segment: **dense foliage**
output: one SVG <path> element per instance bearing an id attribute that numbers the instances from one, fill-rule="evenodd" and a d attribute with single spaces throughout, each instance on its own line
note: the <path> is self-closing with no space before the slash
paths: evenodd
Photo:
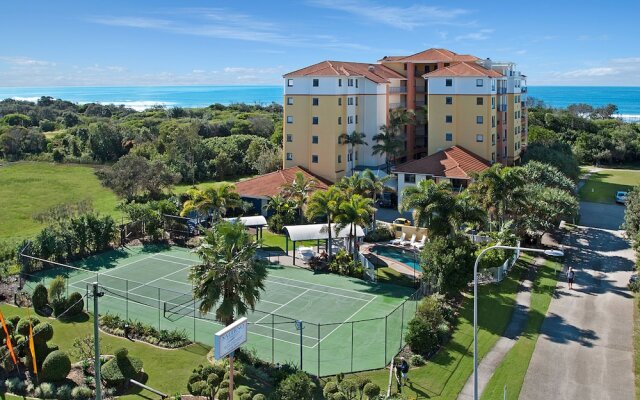
<path id="1" fill-rule="evenodd" d="M 142 370 L 143 363 L 140 359 L 130 356 L 129 356 L 127 348 L 122 348 L 115 351 L 114 357 L 101 366 L 101 376 L 108 386 L 119 386 L 124 384 L 129 379 L 135 378 Z"/>
<path id="2" fill-rule="evenodd" d="M 41 378 L 45 381 L 50 382 L 55 382 L 63 380 L 69 373 L 71 369 L 71 362 L 68 354 L 60 350 L 56 350 L 47 355 L 42 364 Z"/>
<path id="3" fill-rule="evenodd" d="M 435 237 L 426 243 L 421 255 L 421 265 L 429 265 L 423 272 L 423 279 L 431 284 L 432 287 L 436 292 L 455 295 L 472 281 L 473 277 L 473 271 L 471 267 L 475 260 L 475 247 L 465 235 L 455 235 L 450 237 Z"/>
<path id="4" fill-rule="evenodd" d="M 418 306 L 416 314 L 408 323 L 408 329 L 405 338 L 413 353 L 424 355 L 429 355 L 435 352 L 438 348 L 449 340 L 453 325 L 455 321 L 455 315 L 454 310 L 445 300 L 444 296 L 440 295 L 433 295 L 423 298 Z"/>
<path id="5" fill-rule="evenodd" d="M 100 325 L 102 329 L 114 335 L 125 337 L 125 324 L 129 327 L 128 337 L 132 339 L 144 341 L 161 347 L 170 348 L 177 348 L 192 344 L 185 330 L 159 330 L 150 325 L 141 322 L 136 320 L 122 318 L 114 314 L 107 313 L 100 317 Z"/>

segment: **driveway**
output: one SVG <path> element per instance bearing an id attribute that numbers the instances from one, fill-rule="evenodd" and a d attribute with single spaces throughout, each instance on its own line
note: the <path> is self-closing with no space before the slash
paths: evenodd
<path id="1" fill-rule="evenodd" d="M 380 221 L 387 222 L 393 222 L 397 218 L 402 217 L 406 218 L 411 221 L 413 221 L 413 218 L 411 212 L 406 212 L 402 213 L 395 209 L 391 208 L 385 208 L 377 207 L 376 215 L 376 219 Z"/>
<path id="2" fill-rule="evenodd" d="M 625 288 L 634 267 L 634 253 L 620 231 L 600 227 L 618 227 L 622 221 L 621 206 L 587 203 L 581 203 L 582 217 L 580 226 L 570 234 L 567 240 L 567 264 L 577 270 L 574 290 L 569 291 L 564 281 L 559 283 L 545 319 L 520 395 L 520 399 L 607 400 L 635 400 L 633 352 L 633 295 Z"/>

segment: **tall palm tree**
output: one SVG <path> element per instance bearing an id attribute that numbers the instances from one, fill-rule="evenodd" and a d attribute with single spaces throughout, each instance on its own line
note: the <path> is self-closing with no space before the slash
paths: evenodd
<path id="1" fill-rule="evenodd" d="M 348 145 L 347 152 L 348 156 L 347 160 L 351 159 L 351 173 L 353 173 L 353 167 L 355 163 L 355 158 L 354 160 L 353 152 L 356 148 L 356 146 L 363 145 L 367 145 L 364 139 L 366 136 L 363 132 L 358 132 L 354 130 L 350 135 L 345 133 L 339 136 L 341 142 Z"/>
<path id="2" fill-rule="evenodd" d="M 203 244 L 195 251 L 201 259 L 202 263 L 192 267 L 189 276 L 194 286 L 193 290 L 194 298 L 200 302 L 199 309 L 200 313 L 208 313 L 215 307 L 215 318 L 226 325 L 232 324 L 236 317 L 246 315 L 249 309 L 254 310 L 264 288 L 264 282 L 267 276 L 267 270 L 264 262 L 254 257 L 259 244 L 253 241 L 242 224 L 221 221 L 211 230 L 207 232 Z"/>
<path id="3" fill-rule="evenodd" d="M 311 192 L 315 189 L 317 182 L 313 179 L 307 180 L 301 172 L 297 172 L 293 181 L 282 186 L 282 192 L 284 196 L 294 201 L 298 210 L 300 224 L 303 224 L 303 209 Z"/>
<path id="4" fill-rule="evenodd" d="M 201 190 L 196 188 L 186 191 L 189 198 L 183 205 L 180 215 L 183 216 L 194 210 L 201 214 L 206 214 L 210 213 L 214 221 L 224 216 L 228 210 L 235 208 L 244 208 L 244 203 L 235 191 L 235 186 L 231 184 L 224 183 Z"/>
<path id="5" fill-rule="evenodd" d="M 364 197 L 369 197 L 371 192 L 371 184 L 362 174 L 358 173 L 348 177 L 346 176 L 342 177 L 335 185 L 336 186 L 344 191 L 348 195 L 358 194 Z"/>
<path id="6" fill-rule="evenodd" d="M 295 208 L 296 206 L 292 200 L 285 198 L 282 194 L 278 194 L 275 196 L 269 196 L 266 204 L 264 207 L 264 211 L 273 211 L 273 213 L 283 216 L 285 219 L 289 219 L 287 217 L 295 214 Z"/>
<path id="7" fill-rule="evenodd" d="M 328 243 L 329 259 L 332 259 L 332 230 L 331 228 L 333 219 L 338 212 L 339 205 L 343 199 L 343 196 L 339 189 L 335 186 L 331 186 L 327 191 L 316 191 L 310 198 L 305 212 L 307 219 L 311 220 L 317 218 L 326 217 L 328 233 Z"/>
<path id="8" fill-rule="evenodd" d="M 350 250 L 354 255 L 354 262 L 355 260 L 355 245 L 357 229 L 357 226 L 367 226 L 371 220 L 374 210 L 372 198 L 364 197 L 358 194 L 354 194 L 344 199 L 339 205 L 335 219 L 337 223 L 336 230 L 338 231 L 343 229 L 348 226 L 350 227 L 349 236 L 349 244 Z"/>
<path id="9" fill-rule="evenodd" d="M 403 140 L 398 135 L 395 128 L 389 125 L 384 125 L 380 127 L 380 132 L 371 138 L 378 143 L 372 145 L 372 155 L 383 155 L 385 158 L 386 171 L 389 175 L 391 168 L 391 163 L 394 163 L 400 151 L 403 147 Z"/>
<path id="10" fill-rule="evenodd" d="M 365 169 L 362 173 L 362 176 L 366 179 L 369 186 L 369 192 L 372 197 L 372 200 L 375 202 L 379 193 L 381 196 L 384 191 L 385 185 L 392 177 L 391 175 L 379 176 L 369 169 Z"/>

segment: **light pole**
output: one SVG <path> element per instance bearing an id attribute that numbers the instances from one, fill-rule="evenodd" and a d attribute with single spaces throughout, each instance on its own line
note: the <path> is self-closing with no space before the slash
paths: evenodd
<path id="1" fill-rule="evenodd" d="M 473 375 L 474 385 L 473 396 L 474 400 L 478 400 L 478 377 L 477 370 L 478 364 L 477 360 L 478 354 L 478 346 L 477 339 L 478 329 L 477 320 L 478 297 L 477 288 L 478 274 L 477 274 L 479 262 L 483 255 L 488 251 L 493 249 L 516 250 L 528 252 L 541 253 L 551 256 L 560 257 L 564 256 L 564 252 L 559 250 L 526 248 L 509 246 L 496 245 L 485 248 L 481 251 L 477 257 L 474 266 L 473 275 L 474 273 L 474 301 L 473 316 L 474 324 L 473 322 L 474 330 L 473 334 L 474 352 L 474 366 Z"/>

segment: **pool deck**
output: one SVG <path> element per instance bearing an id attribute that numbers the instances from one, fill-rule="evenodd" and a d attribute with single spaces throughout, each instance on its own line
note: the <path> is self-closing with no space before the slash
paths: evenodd
<path id="1" fill-rule="evenodd" d="M 400 273 L 409 277 L 414 277 L 412 276 L 421 277 L 423 272 L 414 269 L 407 265 L 391 258 L 377 254 L 373 253 L 370 249 L 376 245 L 381 246 L 386 246 L 404 250 L 414 251 L 406 246 L 401 246 L 391 245 L 387 243 L 381 242 L 379 243 L 366 243 L 362 244 L 360 248 L 360 252 L 367 258 L 371 257 L 376 257 L 385 262 L 387 266 Z"/>

